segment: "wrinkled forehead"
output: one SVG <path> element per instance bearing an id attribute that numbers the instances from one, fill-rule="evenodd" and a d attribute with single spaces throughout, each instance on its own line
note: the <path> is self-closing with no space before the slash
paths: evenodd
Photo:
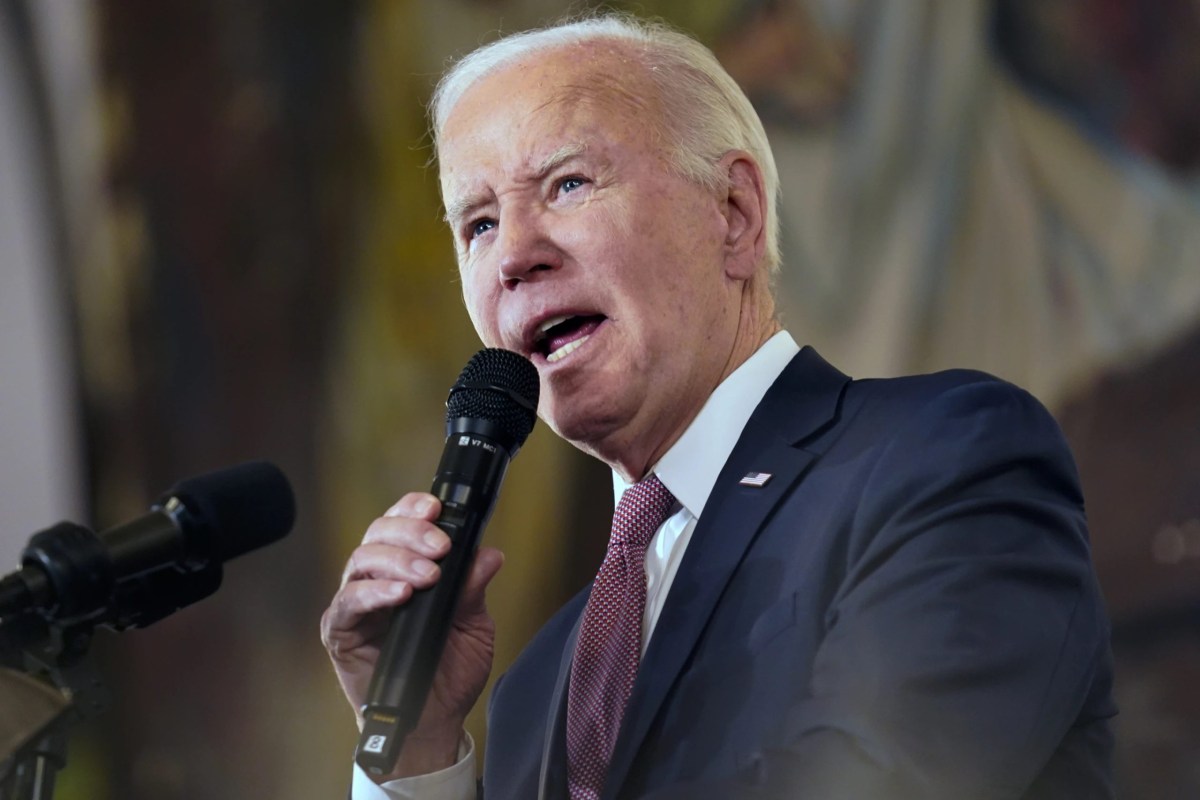
<path id="1" fill-rule="evenodd" d="M 553 69 L 559 83 L 552 92 L 553 100 L 564 104 L 590 103 L 614 112 L 639 114 L 644 120 L 646 114 L 658 111 L 657 91 L 644 61 L 626 45 L 604 46 L 592 44 L 563 47 L 554 54 L 555 58 L 545 65 Z"/>
<path id="2" fill-rule="evenodd" d="M 643 60 L 626 43 L 595 41 L 568 44 L 530 53 L 487 72 L 470 84 L 447 111 L 436 142 L 440 176 L 446 177 L 448 159 L 453 160 L 457 148 L 467 139 L 478 145 L 481 130 L 499 119 L 512 125 L 511 137 L 520 136 L 522 127 L 534 127 L 540 133 L 557 124 L 565 126 L 584 115 L 595 125 L 619 127 L 634 120 L 640 133 L 651 133 L 657 138 L 661 132 L 661 108 L 657 88 Z M 519 113 L 501 114 L 502 109 Z"/>

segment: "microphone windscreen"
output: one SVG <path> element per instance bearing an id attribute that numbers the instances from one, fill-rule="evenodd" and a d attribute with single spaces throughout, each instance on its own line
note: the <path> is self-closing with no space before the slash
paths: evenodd
<path id="1" fill-rule="evenodd" d="M 201 534 L 209 539 L 201 546 L 209 556 L 223 562 L 278 540 L 290 531 L 295 521 L 295 497 L 288 479 L 278 467 L 266 461 L 254 461 L 182 480 L 164 495 L 163 502 L 172 497 L 178 499 L 200 524 Z"/>
<path id="2" fill-rule="evenodd" d="M 534 427 L 539 396 L 539 382 L 537 370 L 527 358 L 511 351 L 487 347 L 475 354 L 466 365 L 450 392 L 447 402 L 447 424 L 458 418 L 482 419 L 494 423 L 520 448 Z"/>

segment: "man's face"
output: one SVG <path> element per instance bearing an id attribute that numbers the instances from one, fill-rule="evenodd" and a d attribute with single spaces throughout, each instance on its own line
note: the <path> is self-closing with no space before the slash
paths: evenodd
<path id="1" fill-rule="evenodd" d="M 721 194 L 671 174 L 657 136 L 655 96 L 636 66 L 610 47 L 594 44 L 545 51 L 477 81 L 455 105 L 442 131 L 439 152 L 443 196 L 454 237 L 467 309 L 483 343 L 528 355 L 539 371 L 542 394 L 539 413 L 559 434 L 636 479 L 655 462 L 684 429 L 729 368 L 744 282 L 726 276 L 727 204 Z"/>

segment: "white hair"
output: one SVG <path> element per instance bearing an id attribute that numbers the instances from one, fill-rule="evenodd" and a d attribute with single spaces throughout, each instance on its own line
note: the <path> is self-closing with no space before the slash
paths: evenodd
<path id="1" fill-rule="evenodd" d="M 476 82 L 499 68 L 541 51 L 603 39 L 628 44 L 660 97 L 663 141 L 669 142 L 668 161 L 681 176 L 713 190 L 728 187 L 728 175 L 719 167 L 720 158 L 733 149 L 748 151 L 762 171 L 767 197 L 765 224 L 767 236 L 766 259 L 770 272 L 777 270 L 780 262 L 777 206 L 780 193 L 778 172 L 764 128 L 749 99 L 708 48 L 692 38 L 661 23 L 642 20 L 627 15 L 605 14 L 511 35 L 481 47 L 459 60 L 440 80 L 429 105 L 435 151 L 447 118 L 464 93 Z"/>

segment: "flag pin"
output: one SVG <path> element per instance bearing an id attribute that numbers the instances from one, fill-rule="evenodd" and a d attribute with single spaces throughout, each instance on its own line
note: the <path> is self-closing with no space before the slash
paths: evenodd
<path id="1" fill-rule="evenodd" d="M 758 472 L 749 472 L 738 483 L 744 486 L 761 487 L 765 485 L 771 478 L 773 474 Z"/>

